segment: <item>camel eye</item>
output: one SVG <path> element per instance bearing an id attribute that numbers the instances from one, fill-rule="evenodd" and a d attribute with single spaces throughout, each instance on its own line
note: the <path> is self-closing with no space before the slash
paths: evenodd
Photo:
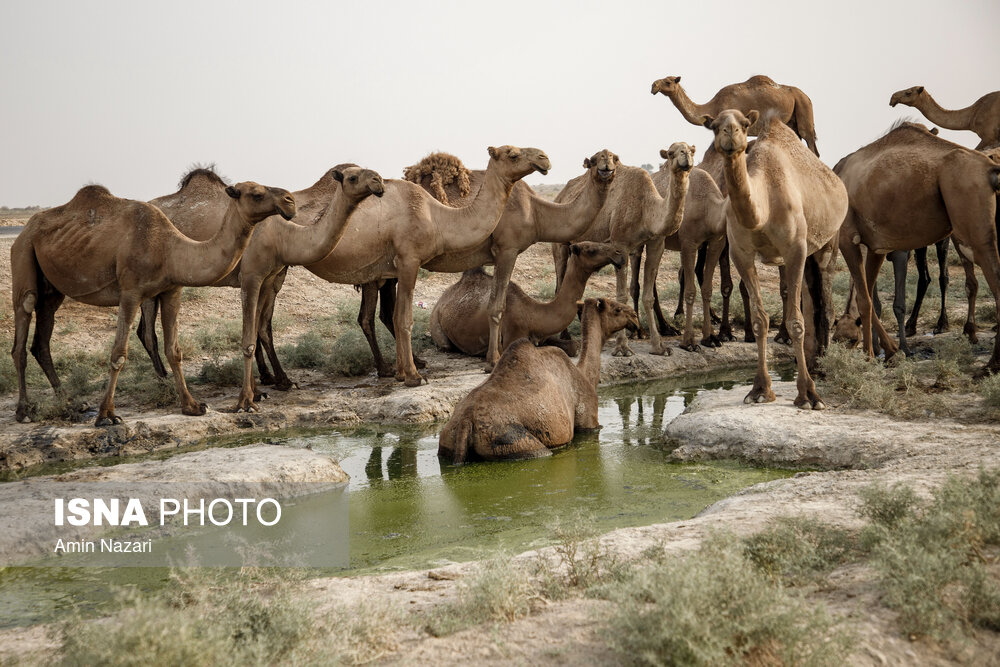
<path id="1" fill-rule="evenodd" d="M 253 200 L 258 202 L 263 200 L 263 195 L 259 193 L 254 193 L 252 196 Z"/>
<path id="2" fill-rule="evenodd" d="M 351 176 L 349 180 L 350 180 L 351 183 L 356 183 L 358 179 L 357 178 L 356 176 Z"/>

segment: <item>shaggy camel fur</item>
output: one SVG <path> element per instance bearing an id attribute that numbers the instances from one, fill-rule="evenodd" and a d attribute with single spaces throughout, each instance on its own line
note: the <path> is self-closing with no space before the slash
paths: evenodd
<path id="1" fill-rule="evenodd" d="M 465 252 L 442 255 L 424 264 L 425 269 L 441 272 L 461 272 L 491 264 L 495 266 L 489 300 L 489 341 L 486 353 L 487 370 L 492 369 L 503 347 L 500 341 L 506 309 L 507 289 L 518 255 L 537 242 L 569 242 L 588 228 L 603 205 L 614 178 L 619 161 L 615 154 L 605 149 L 583 160 L 585 186 L 572 201 L 554 203 L 539 197 L 525 182 L 516 183 L 496 229 L 482 244 Z M 446 153 L 433 153 L 404 171 L 405 178 L 422 186 L 444 204 L 463 206 L 468 203 L 469 195 L 481 187 L 486 172 L 467 170 L 459 159 Z M 393 331 L 389 308 L 395 299 L 393 285 L 362 287 L 362 306 L 359 320 L 364 330 L 381 376 L 392 372 L 382 360 L 374 330 L 375 305 L 378 295 L 382 295 L 381 318 L 389 331 Z"/>
<path id="2" fill-rule="evenodd" d="M 654 81 L 651 90 L 652 95 L 660 93 L 668 97 L 689 124 L 701 125 L 703 115 L 715 117 L 728 109 L 736 109 L 745 114 L 752 110 L 757 110 L 763 119 L 773 114 L 805 141 L 811 151 L 818 156 L 811 98 L 794 86 L 778 84 L 767 76 L 756 75 L 741 83 L 728 85 L 719 90 L 710 101 L 704 104 L 695 104 L 680 85 L 681 76 L 670 76 Z M 762 128 L 755 122 L 746 133 L 752 136 L 758 135 Z"/>
<path id="3" fill-rule="evenodd" d="M 678 142 L 660 154 L 670 163 L 670 190 L 665 196 L 659 193 L 650 176 L 644 169 L 621 165 L 604 205 L 589 228 L 574 240 L 582 241 L 611 242 L 629 257 L 644 250 L 648 259 L 643 276 L 642 297 L 643 310 L 648 323 L 653 323 L 652 311 L 655 283 L 664 248 L 664 239 L 678 230 L 683 217 L 690 170 L 693 165 L 693 148 L 686 143 Z M 565 244 L 553 244 L 552 248 L 555 265 L 558 289 L 566 270 L 569 247 Z M 623 303 L 628 301 L 628 276 L 626 267 L 616 268 L 616 298 Z M 557 202 L 573 199 L 585 184 L 582 176 L 568 182 L 556 198 Z M 651 354 L 662 355 L 671 353 L 656 326 L 650 326 Z M 633 354 L 624 332 L 620 332 L 613 352 L 614 356 L 629 356 Z"/>
<path id="4" fill-rule="evenodd" d="M 727 219 L 731 256 L 749 291 L 754 330 L 758 347 L 758 367 L 753 386 L 745 398 L 746 403 L 775 401 L 766 361 L 766 337 L 768 318 L 763 305 L 754 258 L 759 255 L 765 263 L 784 264 L 787 283 L 785 319 L 797 361 L 797 394 L 794 404 L 799 407 L 818 409 L 825 407 L 816 390 L 808 369 L 828 343 L 830 287 L 829 273 L 836 250 L 837 230 L 847 211 L 847 195 L 843 183 L 814 155 L 805 149 L 792 131 L 777 118 L 765 119 L 752 154 L 746 155 L 747 129 L 758 121 L 758 113 L 752 109 L 747 116 L 737 110 L 726 110 L 717 117 L 704 116 L 704 124 L 715 133 L 715 146 L 724 159 L 728 196 Z"/>
<path id="5" fill-rule="evenodd" d="M 1000 141 L 1000 91 L 991 92 L 983 96 L 971 105 L 962 109 L 950 110 L 942 108 L 921 85 L 892 93 L 889 104 L 893 108 L 899 103 L 916 108 L 931 122 L 951 130 L 970 130 L 981 138 L 976 150 L 983 150 L 996 146 Z"/>
<path id="6" fill-rule="evenodd" d="M 850 194 L 850 208 L 840 232 L 840 248 L 856 285 L 865 353 L 874 356 L 872 325 L 889 359 L 898 349 L 878 319 L 872 318 L 872 286 L 886 254 L 894 250 L 907 250 L 926 246 L 951 235 L 962 254 L 969 253 L 982 269 L 996 301 L 1000 306 L 1000 259 L 998 255 L 996 219 L 997 193 L 1000 189 L 1000 168 L 987 156 L 937 137 L 920 124 L 902 123 L 881 138 L 842 159 L 835 168 Z M 984 372 L 991 373 L 1000 370 L 1000 339 L 999 335 Z M 868 251 L 862 259 L 862 245 Z"/>
<path id="7" fill-rule="evenodd" d="M 231 200 L 222 225 L 209 241 L 197 242 L 181 234 L 158 208 L 146 203 L 117 198 L 101 186 L 84 186 L 68 204 L 32 216 L 11 248 L 13 302 L 15 310 L 15 341 L 12 353 L 19 377 L 19 399 L 16 412 L 17 420 L 30 419 L 31 408 L 25 388 L 26 340 L 33 310 L 38 317 L 32 351 L 56 391 L 60 385 L 48 350 L 56 312 L 65 296 L 94 306 L 119 306 L 118 325 L 110 360 L 110 380 L 97 415 L 96 426 L 122 423 L 114 410 L 114 394 L 118 377 L 127 357 L 128 335 L 141 301 L 159 296 L 163 309 L 163 326 L 166 350 L 184 415 L 202 415 L 207 406 L 198 402 L 188 393 L 181 367 L 181 354 L 177 339 L 177 321 L 182 285 L 210 285 L 233 269 L 246 247 L 255 225 L 270 215 L 279 214 L 289 220 L 296 212 L 291 193 L 246 181 L 226 189 Z"/>
<path id="8" fill-rule="evenodd" d="M 638 329 L 638 321 L 635 311 L 629 307 L 607 299 L 588 299 L 582 306 L 581 318 L 583 326 L 582 349 L 579 360 L 575 365 L 562 350 L 551 347 L 535 347 L 528 339 L 519 339 L 507 348 L 489 378 L 473 390 L 456 405 L 453 415 L 440 433 L 438 456 L 456 464 L 468 461 L 531 458 L 550 455 L 550 450 L 570 442 L 575 431 L 599 429 L 597 389 L 600 373 L 601 348 L 613 333 L 627 327 Z"/>
<path id="9" fill-rule="evenodd" d="M 587 282 L 592 274 L 608 264 L 623 265 L 626 259 L 622 252 L 609 244 L 582 242 L 572 245 L 566 275 L 553 299 L 548 302 L 539 302 L 530 297 L 514 282 L 508 282 L 506 300 L 507 306 L 501 329 L 500 344 L 503 350 L 517 339 L 528 338 L 536 345 L 566 328 L 577 315 L 577 301 L 583 296 Z M 490 331 L 489 300 L 494 279 L 478 267 L 464 273 L 460 281 L 447 288 L 435 305 L 430 318 L 430 331 L 436 345 L 443 351 L 459 350 L 468 355 L 481 356 L 487 352 Z M 575 345 L 563 350 L 572 357 L 576 354 Z"/>
<path id="10" fill-rule="evenodd" d="M 398 297 L 395 301 L 392 320 L 396 337 L 396 377 L 409 386 L 417 386 L 424 380 L 417 372 L 411 344 L 413 292 L 419 268 L 442 256 L 461 257 L 475 252 L 485 244 L 497 226 L 516 182 L 536 170 L 545 174 L 550 167 L 549 158 L 538 148 L 489 147 L 490 161 L 475 197 L 463 207 L 454 208 L 440 203 L 419 186 L 407 181 L 390 180 L 386 182 L 386 193 L 380 200 L 363 202 L 352 217 L 343 239 L 336 249 L 320 261 L 306 266 L 311 272 L 330 282 L 377 287 L 380 281 L 396 277 Z"/>

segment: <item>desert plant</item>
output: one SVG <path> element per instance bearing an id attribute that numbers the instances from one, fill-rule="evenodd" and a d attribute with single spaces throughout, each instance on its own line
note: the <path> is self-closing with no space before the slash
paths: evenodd
<path id="1" fill-rule="evenodd" d="M 769 576 L 791 585 L 800 585 L 816 581 L 819 577 L 852 558 L 859 555 L 856 537 L 846 529 L 809 518 L 795 517 L 781 517 L 766 529 L 743 540 L 746 557 L 760 570 Z"/>

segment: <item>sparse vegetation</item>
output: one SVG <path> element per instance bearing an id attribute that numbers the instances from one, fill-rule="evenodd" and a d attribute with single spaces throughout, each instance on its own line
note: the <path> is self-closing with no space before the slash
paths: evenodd
<path id="1" fill-rule="evenodd" d="M 818 581 L 821 577 L 839 565 L 858 555 L 859 546 L 856 536 L 848 530 L 813 519 L 798 517 L 781 517 L 764 530 L 743 540 L 745 555 L 760 571 L 774 579 L 793 585 L 801 585 Z"/>

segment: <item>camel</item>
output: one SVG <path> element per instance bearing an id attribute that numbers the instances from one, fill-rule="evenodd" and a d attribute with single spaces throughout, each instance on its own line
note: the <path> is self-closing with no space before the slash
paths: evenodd
<path id="1" fill-rule="evenodd" d="M 25 387 L 26 343 L 32 312 L 38 317 L 31 350 L 58 394 L 61 387 L 48 350 L 56 311 L 66 296 L 90 305 L 119 307 L 118 324 L 110 359 L 110 380 L 97 414 L 96 427 L 122 423 L 114 409 L 115 384 L 127 358 L 128 335 L 141 301 L 157 296 L 161 302 L 166 354 L 172 370 L 184 415 L 205 415 L 207 405 L 198 402 L 188 393 L 181 367 L 181 354 L 177 339 L 177 320 L 182 286 L 210 285 L 230 272 L 239 261 L 255 225 L 270 215 L 279 214 L 289 220 L 296 212 L 294 199 L 287 190 L 245 182 L 226 188 L 230 201 L 223 223 L 211 239 L 200 243 L 182 235 L 157 206 L 115 197 L 105 187 L 94 185 L 83 187 L 68 204 L 33 215 L 11 248 L 13 305 L 15 309 L 15 341 L 12 353 L 20 382 L 16 419 L 30 420 L 32 409 Z"/>
<path id="2" fill-rule="evenodd" d="M 574 241 L 610 242 L 630 257 L 645 248 L 647 259 L 643 277 L 642 306 L 649 326 L 651 354 L 663 355 L 672 353 L 662 339 L 652 317 L 653 293 L 659 265 L 664 249 L 664 239 L 678 230 L 683 217 L 690 172 L 693 165 L 693 148 L 684 142 L 678 142 L 660 153 L 670 164 L 670 188 L 667 196 L 661 196 L 648 173 L 645 169 L 624 165 L 620 166 L 606 201 L 591 226 Z M 552 248 L 555 264 L 558 289 L 565 273 L 568 256 L 568 244 L 553 244 Z M 568 182 L 556 198 L 557 202 L 572 200 L 585 185 L 584 177 L 578 177 Z M 628 277 L 625 267 L 616 268 L 617 299 L 624 304 L 628 298 Z M 620 332 L 613 352 L 614 356 L 629 356 L 633 354 L 624 332 Z"/>
<path id="3" fill-rule="evenodd" d="M 962 253 L 968 253 L 982 269 L 996 301 L 1000 306 L 1000 257 L 997 250 L 996 207 L 1000 181 L 1000 168 L 987 156 L 935 136 L 924 125 L 903 122 L 879 139 L 843 158 L 834 169 L 845 184 L 850 197 L 850 208 L 840 232 L 840 247 L 857 288 L 861 332 L 865 352 L 873 357 L 872 325 L 889 359 L 898 349 L 878 320 L 872 318 L 872 285 L 886 254 L 894 250 L 906 250 L 927 246 L 951 235 Z M 998 335 L 992 355 L 981 373 L 993 373 L 1000 369 L 1000 339 Z M 868 250 L 862 259 L 862 245 Z"/>
<path id="4" fill-rule="evenodd" d="M 837 247 L 837 231 L 847 211 L 847 191 L 834 173 L 800 143 L 793 131 L 776 117 L 763 119 L 753 153 L 746 155 L 747 130 L 760 119 L 756 109 L 746 114 L 731 108 L 714 117 L 706 115 L 703 122 L 715 135 L 714 144 L 726 163 L 724 170 L 728 193 L 727 222 L 731 257 L 749 291 L 752 318 L 758 349 L 758 370 L 745 404 L 775 401 L 767 369 L 766 344 L 768 317 L 763 305 L 754 258 L 759 255 L 765 263 L 784 265 L 787 287 L 784 312 L 796 359 L 798 392 L 793 404 L 801 408 L 824 409 L 809 370 L 828 342 L 831 268 Z"/>
<path id="5" fill-rule="evenodd" d="M 536 345 L 566 328 L 577 315 L 577 301 L 583 296 L 587 282 L 592 274 L 608 264 L 623 265 L 626 258 L 620 250 L 609 244 L 583 242 L 572 245 L 566 274 L 554 298 L 548 302 L 539 302 L 530 297 L 514 282 L 507 283 L 506 310 L 500 333 L 500 345 L 503 350 L 517 339 L 528 338 Z M 481 356 L 487 353 L 491 323 L 489 305 L 494 279 L 478 267 L 465 272 L 460 280 L 446 289 L 432 310 L 430 326 L 431 334 L 437 347 L 443 351 L 459 350 L 468 355 Z M 563 349 L 570 357 L 576 354 L 575 345 Z"/>
<path id="6" fill-rule="evenodd" d="M 716 118 L 723 110 L 736 109 L 745 114 L 752 110 L 757 110 L 762 118 L 767 118 L 773 113 L 797 135 L 805 141 L 811 151 L 819 158 L 816 142 L 812 101 L 804 92 L 793 86 L 778 84 L 767 76 L 756 75 L 741 83 L 728 85 L 721 89 L 705 104 L 695 104 L 680 85 L 681 76 L 668 76 L 653 82 L 651 89 L 653 95 L 660 93 L 668 97 L 687 122 L 696 125 L 702 125 L 702 118 L 706 115 Z M 746 131 L 749 136 L 757 136 L 762 128 L 755 123 Z"/>
<path id="7" fill-rule="evenodd" d="M 467 251 L 439 256 L 423 265 L 426 270 L 458 273 L 492 264 L 494 269 L 488 305 L 489 321 L 489 342 L 485 354 L 487 372 L 493 368 L 505 344 L 501 343 L 510 280 L 518 255 L 537 242 L 569 242 L 588 228 L 603 205 L 614 179 L 619 160 L 611 151 L 604 149 L 583 160 L 585 185 L 571 201 L 554 203 L 540 197 L 525 183 L 517 181 L 495 231 L 480 245 Z M 486 172 L 468 170 L 457 157 L 444 153 L 434 153 L 404 170 L 404 178 L 421 186 L 444 204 L 459 206 L 467 204 L 471 195 L 481 187 Z M 368 285 L 362 288 L 362 304 L 359 320 L 373 353 L 380 376 L 393 373 L 381 358 L 374 329 L 375 304 L 381 294 L 381 320 L 392 333 L 391 306 L 395 299 L 394 284 L 384 286 Z M 507 344 L 515 338 L 507 338 Z"/>
<path id="8" fill-rule="evenodd" d="M 597 389 L 600 373 L 601 348 L 611 335 L 626 327 L 638 329 L 638 319 L 634 309 L 611 300 L 590 298 L 580 306 L 583 326 L 582 348 L 579 360 L 575 365 L 562 350 L 551 347 L 535 347 L 528 339 L 519 339 L 508 347 L 485 382 L 474 389 L 456 405 L 453 415 L 440 433 L 438 456 L 455 464 L 473 460 L 523 459 L 551 455 L 551 449 L 568 444 L 576 431 L 599 429 Z"/>
<path id="9" fill-rule="evenodd" d="M 890 108 L 902 104 L 916 108 L 932 123 L 951 130 L 970 130 L 981 138 L 975 150 L 984 150 L 1000 144 L 1000 91 L 994 91 L 983 96 L 971 105 L 962 109 L 950 110 L 942 108 L 921 85 L 894 92 L 889 101 Z"/>
<path id="10" fill-rule="evenodd" d="M 306 265 L 307 270 L 330 282 L 377 287 L 379 282 L 394 277 L 398 282 L 392 320 L 396 339 L 396 377 L 409 386 L 419 386 L 423 380 L 413 359 L 411 342 L 413 293 L 418 270 L 440 256 L 461 256 L 479 249 L 495 230 L 516 182 L 536 170 L 544 175 L 551 166 L 548 158 L 539 148 L 489 147 L 490 160 L 480 187 L 473 199 L 463 207 L 454 208 L 440 203 L 417 184 L 391 179 L 385 182 L 385 193 L 381 199 L 363 201 L 352 217 L 342 240 L 332 252 L 320 261 Z"/>

